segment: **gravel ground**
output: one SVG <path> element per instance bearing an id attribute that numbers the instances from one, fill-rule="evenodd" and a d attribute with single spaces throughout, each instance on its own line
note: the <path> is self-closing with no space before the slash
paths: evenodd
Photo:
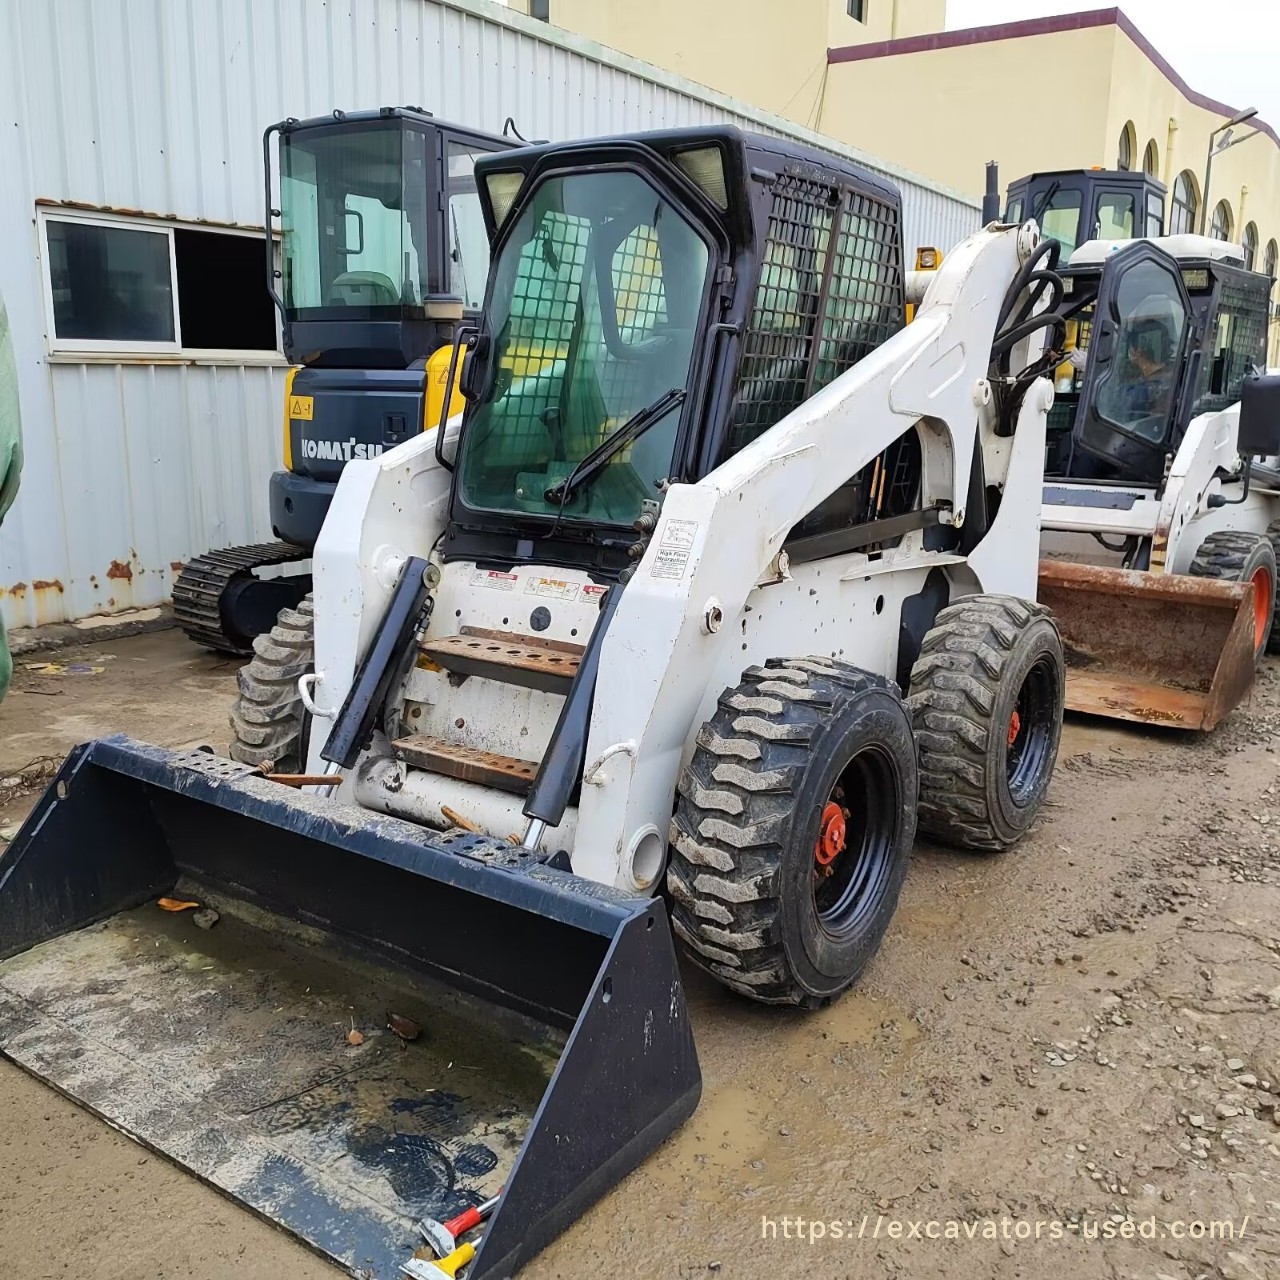
<path id="1" fill-rule="evenodd" d="M 1168 1280 L 1263 1280 L 1280 1275 L 1280 774 L 1280 663 L 1267 662 L 1250 701 L 1219 734 L 1195 739 L 1078 721 L 1069 723 L 1044 819 L 1020 848 L 1000 857 L 971 857 L 920 844 L 890 937 L 858 989 L 821 1014 L 799 1015 L 747 1005 L 690 970 L 685 975 L 706 1083 L 701 1109 L 683 1130 L 521 1274 L 530 1277 L 907 1277 Z M 315 1280 L 340 1274 L 286 1237 L 6 1063 L 0 1062 L 0 1271 L 12 1277 L 275 1277 Z M 32 803 L 2 779 L 85 738 L 119 729 L 168 745 L 223 741 L 236 664 L 196 652 L 174 631 L 56 652 L 53 672 L 20 665 L 14 693 L 0 710 L 0 831 Z"/>

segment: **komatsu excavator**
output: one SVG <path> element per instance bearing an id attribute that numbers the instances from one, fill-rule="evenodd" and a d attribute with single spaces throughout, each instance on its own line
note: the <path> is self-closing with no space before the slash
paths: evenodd
<path id="1" fill-rule="evenodd" d="M 918 831 L 965 848 L 999 852 L 1023 837 L 1039 814 L 1058 749 L 1066 668 L 1054 619 L 1034 600 L 1046 415 L 1053 397 L 1041 304 L 1053 250 L 1033 225 L 992 224 L 952 250 L 924 287 L 904 277 L 900 194 L 868 171 L 782 140 L 714 126 L 534 147 L 480 159 L 475 168 L 493 253 L 482 312 L 453 348 L 466 412 L 343 472 L 314 552 L 314 656 L 282 653 L 272 680 L 292 724 L 301 774 L 111 737 L 75 750 L 0 862 L 0 1052 L 362 1276 L 431 1275 L 416 1224 L 484 1205 L 489 1216 L 448 1264 L 471 1280 L 510 1276 L 693 1113 L 702 1085 L 675 949 L 744 997 L 803 1010 L 837 999 L 858 977 L 886 935 Z"/>
<path id="2" fill-rule="evenodd" d="M 274 123 L 263 135 L 266 285 L 281 318 L 282 350 L 291 367 L 284 379 L 282 467 L 269 477 L 269 511 L 276 542 L 211 550 L 183 565 L 173 588 L 175 620 L 191 640 L 213 650 L 248 656 L 256 637 L 272 629 L 282 608 L 293 612 L 312 588 L 308 562 L 345 462 L 380 455 L 437 420 L 445 398 L 443 379 L 454 327 L 479 311 L 488 265 L 488 250 L 473 171 L 476 157 L 515 146 L 514 140 L 446 122 L 417 107 L 391 107 Z M 259 724 L 256 746 L 271 752 L 270 725 Z"/>
<path id="3" fill-rule="evenodd" d="M 1073 253 L 1062 275 L 1063 350 L 1075 355 L 1056 372 L 1058 396 L 1050 418 L 1044 501 L 1040 598 L 1051 605 L 1062 629 L 1069 662 L 1067 705 L 1072 710 L 1172 728 L 1211 730 L 1249 691 L 1257 660 L 1280 645 L 1275 619 L 1280 512 L 1280 378 L 1263 376 L 1271 279 L 1245 267 L 1242 248 L 1208 237 L 1181 235 L 1116 243 L 1088 242 Z"/>

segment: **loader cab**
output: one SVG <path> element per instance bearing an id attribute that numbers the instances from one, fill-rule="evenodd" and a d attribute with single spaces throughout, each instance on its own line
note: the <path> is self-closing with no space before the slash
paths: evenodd
<path id="1" fill-rule="evenodd" d="M 821 153 L 718 125 L 536 148 L 481 160 L 476 167 L 494 252 L 483 315 L 469 342 L 461 383 L 468 404 L 455 452 L 445 462 L 456 467 L 444 556 L 511 564 L 532 558 L 616 577 L 632 562 L 628 551 L 655 517 L 669 484 L 704 477 L 904 325 L 901 198 L 884 180 Z M 920 467 L 908 444 L 891 483 L 858 476 L 796 532 L 796 538 L 821 535 L 913 500 Z"/>
<path id="2" fill-rule="evenodd" d="M 1100 242 L 1083 245 L 1064 272 L 1067 348 L 1088 353 L 1082 370 L 1064 362 L 1055 373 L 1057 393 L 1050 416 L 1047 475 L 1160 485 L 1169 455 L 1175 452 L 1193 418 L 1223 409 L 1239 400 L 1244 380 L 1254 367 L 1264 365 L 1270 279 L 1245 269 L 1240 247 L 1198 236 L 1177 236 L 1119 246 Z"/>
<path id="3" fill-rule="evenodd" d="M 1029 175 L 1009 185 L 1004 222 L 1016 225 L 1032 217 L 1040 224 L 1043 236 L 1059 241 L 1065 261 L 1080 245 L 1091 240 L 1115 241 L 1163 236 L 1166 187 L 1152 176 L 1138 172 L 1085 169 L 1047 172 Z"/>
<path id="4" fill-rule="evenodd" d="M 474 175 L 475 157 L 512 146 L 512 142 L 441 121 L 415 108 L 385 108 L 274 124 L 263 138 L 269 172 L 271 135 L 279 133 L 280 271 L 274 269 L 272 237 L 268 236 L 268 258 L 273 297 L 282 317 L 285 356 L 295 365 L 405 368 L 449 339 L 454 322 L 479 309 L 488 265 L 488 248 Z"/>

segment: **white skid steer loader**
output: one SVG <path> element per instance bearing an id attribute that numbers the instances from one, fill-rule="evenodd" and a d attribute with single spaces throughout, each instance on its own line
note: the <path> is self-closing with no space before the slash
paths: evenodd
<path id="1" fill-rule="evenodd" d="M 1204 237 L 1184 235 L 1123 243 L 1093 242 L 1080 246 L 1060 275 L 1066 291 L 1055 308 L 1064 322 L 1064 346 L 1081 354 L 1057 370 L 1058 398 L 1050 419 L 1042 527 L 1041 601 L 1050 605 L 1060 625 L 1068 657 L 1067 705 L 1072 710 L 1173 728 L 1210 731 L 1231 711 L 1252 685 L 1256 661 L 1280 644 L 1280 629 L 1274 628 L 1280 510 L 1280 378 L 1263 376 L 1271 279 L 1245 268 L 1241 247 Z"/>
<path id="2" fill-rule="evenodd" d="M 1023 835 L 1040 809 L 1059 743 L 1065 672 L 1056 625 L 1034 598 L 1046 412 L 1052 399 L 1037 301 L 1049 272 L 1035 226 L 990 226 L 951 252 L 907 329 L 899 194 L 872 174 L 782 141 L 712 127 L 532 148 L 482 159 L 476 168 L 494 252 L 482 319 L 455 349 L 465 415 L 343 474 L 315 551 L 315 599 L 285 616 L 243 673 L 235 726 L 306 739 L 306 774 L 281 777 L 203 752 L 177 754 L 117 738 L 74 752 L 0 867 L 0 1045 L 6 1055 L 363 1275 L 421 1274 L 413 1225 L 497 1199 L 466 1276 L 507 1277 L 682 1123 L 697 1104 L 701 1083 L 672 942 L 734 990 L 776 1004 L 821 1006 L 853 983 L 886 933 L 918 827 L 961 846 L 1000 851 Z M 993 359 L 1017 370 L 992 386 Z"/>

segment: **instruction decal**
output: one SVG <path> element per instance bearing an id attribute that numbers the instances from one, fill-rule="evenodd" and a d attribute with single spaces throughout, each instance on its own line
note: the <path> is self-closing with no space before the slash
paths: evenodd
<path id="1" fill-rule="evenodd" d="M 697 522 L 688 520 L 670 520 L 664 525 L 661 537 L 656 549 L 651 575 L 655 578 L 681 579 L 687 570 L 698 528 Z"/>
<path id="2" fill-rule="evenodd" d="M 314 397 L 309 395 L 292 395 L 289 401 L 289 416 L 291 420 L 313 421 Z"/>

